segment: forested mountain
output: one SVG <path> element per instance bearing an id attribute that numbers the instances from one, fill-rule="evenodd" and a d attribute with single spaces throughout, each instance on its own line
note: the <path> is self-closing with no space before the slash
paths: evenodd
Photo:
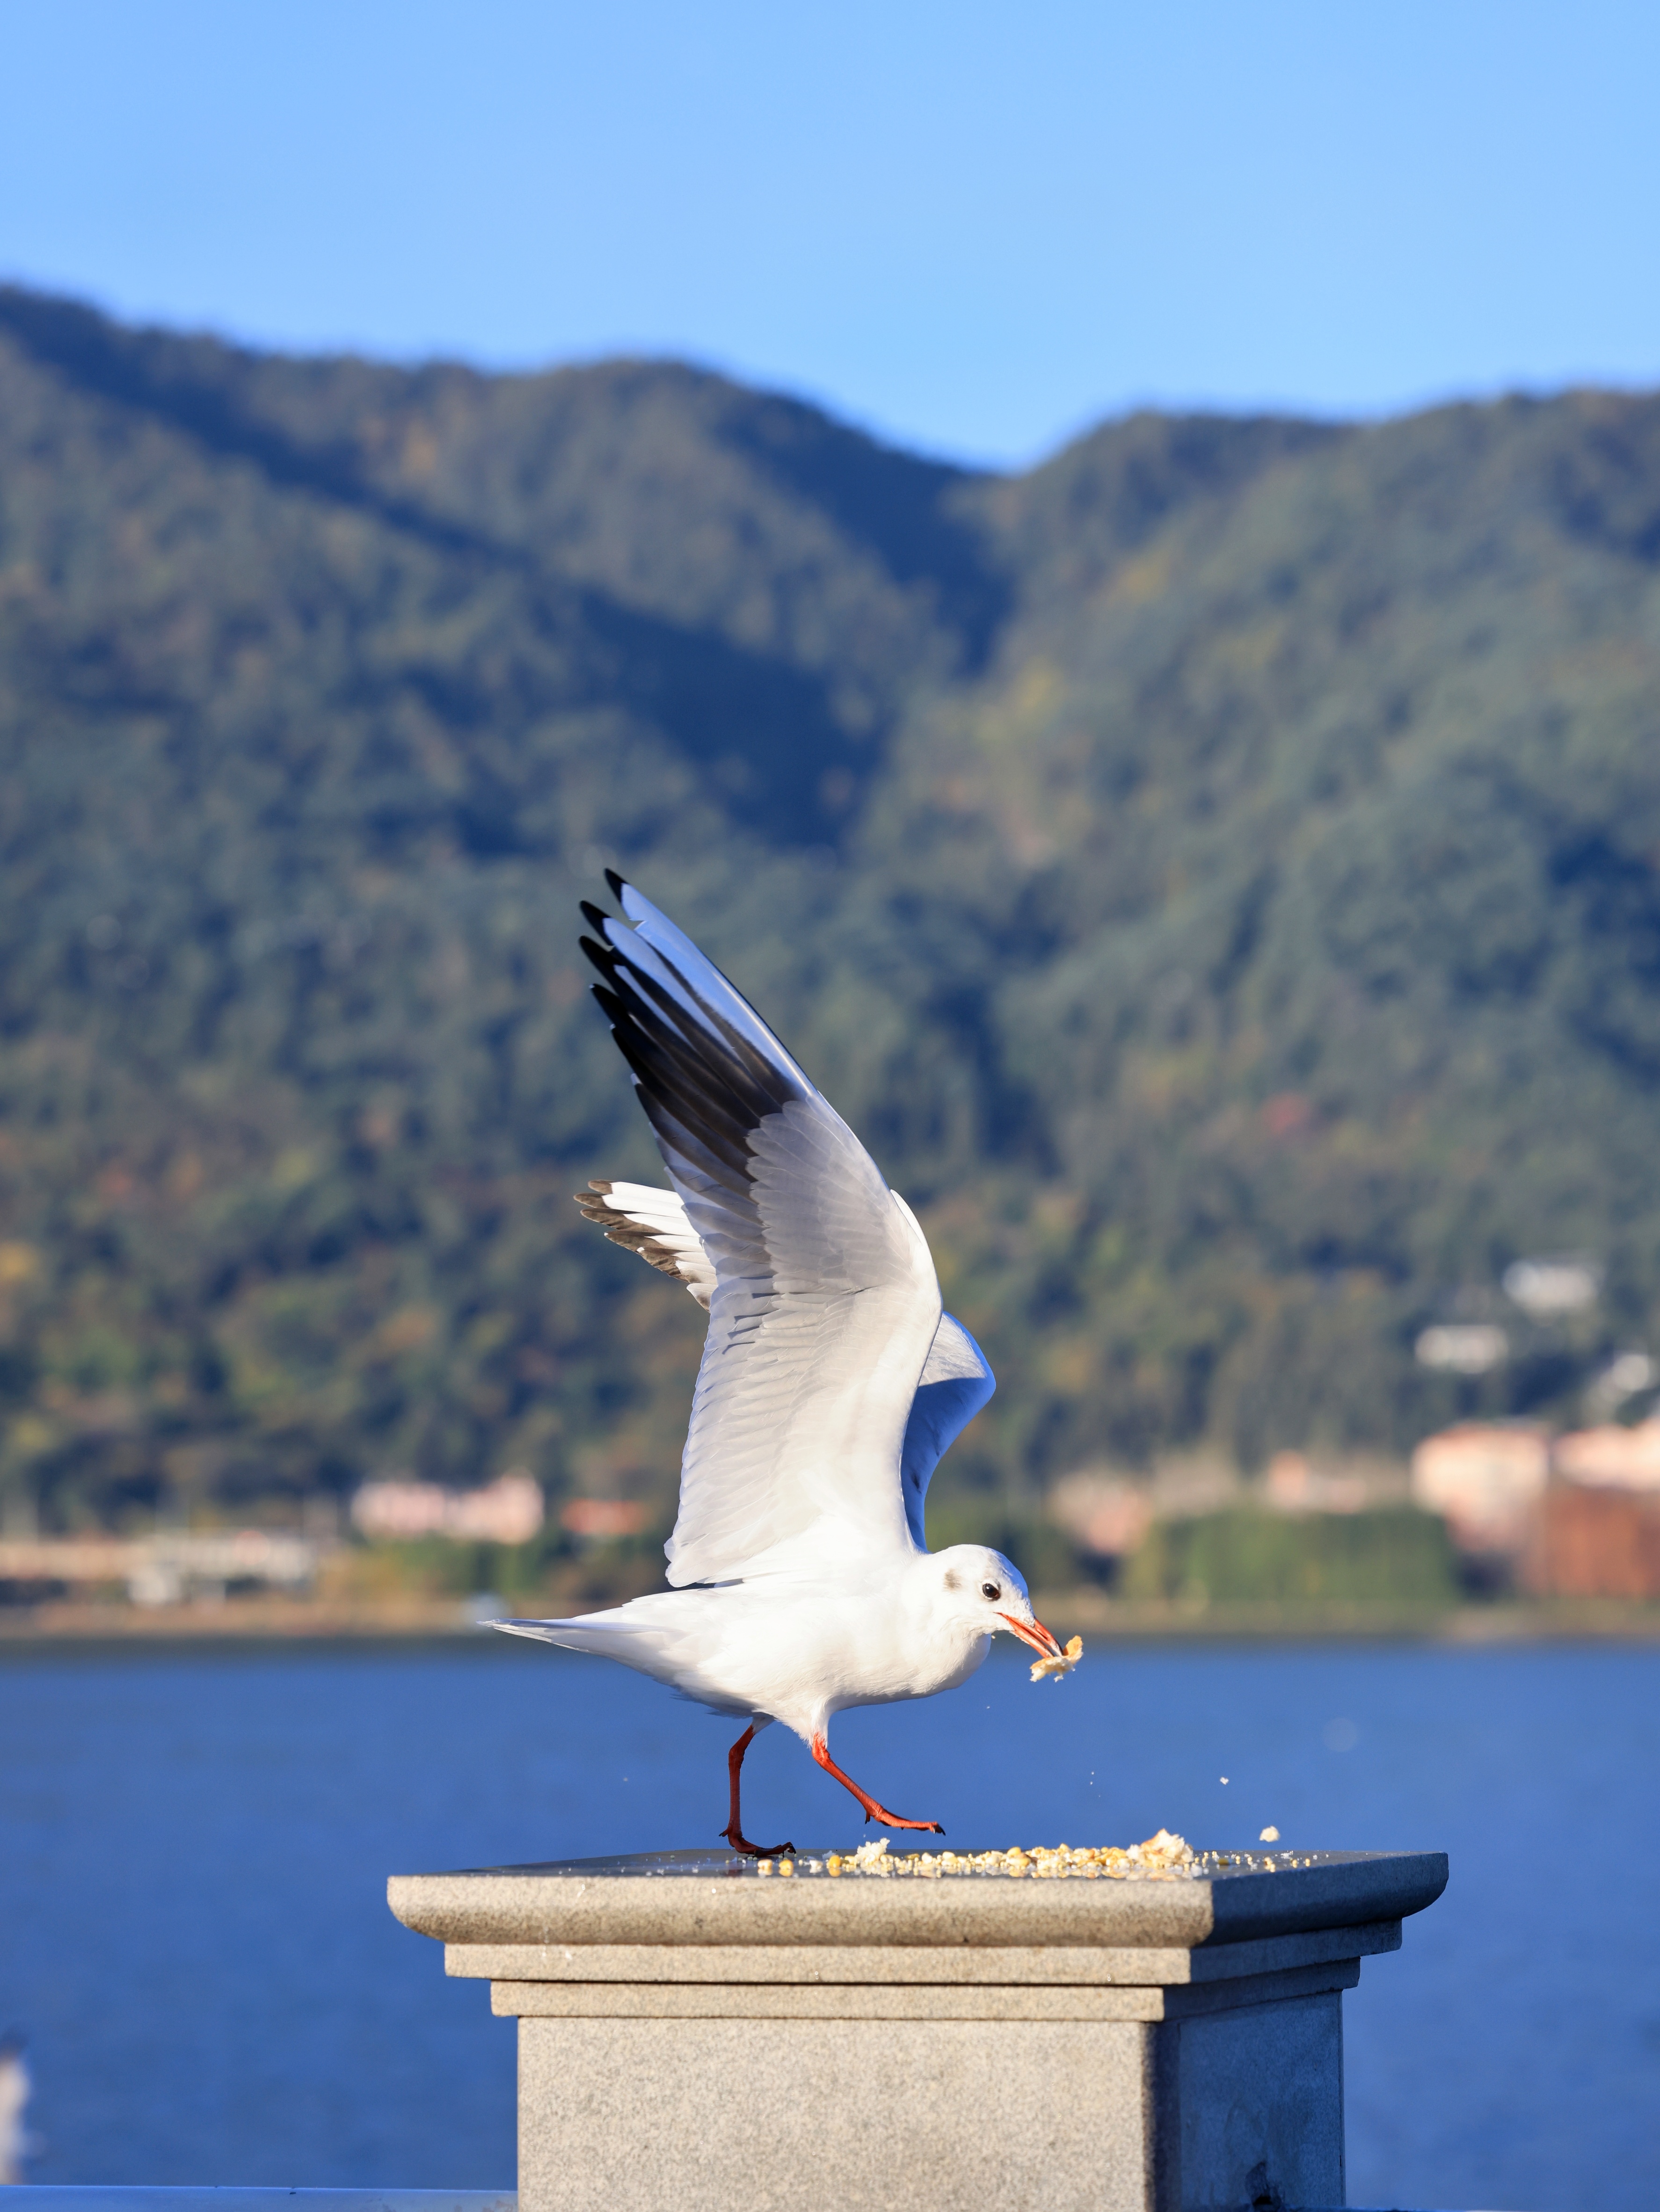
<path id="1" fill-rule="evenodd" d="M 941 1475 L 941 1506 L 1019 1507 L 1067 1470 L 1203 1445 L 1255 1467 L 1276 1447 L 1398 1449 L 1462 1407 L 1568 1414 L 1606 1353 L 1660 1336 L 1660 400 L 1595 393 L 1450 408 L 1372 427 L 1143 415 L 1105 425 L 1025 477 L 981 477 L 891 451 L 802 405 L 669 363 L 617 362 L 531 377 L 283 358 L 112 324 L 76 306 L 0 291 L 0 1241 L 5 1495 L 63 1526 L 146 1510 L 249 1510 L 400 1468 L 465 1484 L 523 1462 L 555 1489 L 671 1498 L 700 1316 L 581 1221 L 569 1195 L 588 1175 L 656 1174 L 655 1157 L 575 953 L 575 903 L 616 864 L 692 930 L 780 1028 L 926 1219 L 951 1302 L 988 1348 L 1003 1388 Z M 1607 1269 L 1598 1308 L 1553 1331 L 1503 1307 L 1497 1279 L 1520 1255 L 1578 1249 Z M 1473 1381 L 1415 1365 L 1417 1332 L 1458 1313 L 1503 1318 L 1515 1356 Z"/>

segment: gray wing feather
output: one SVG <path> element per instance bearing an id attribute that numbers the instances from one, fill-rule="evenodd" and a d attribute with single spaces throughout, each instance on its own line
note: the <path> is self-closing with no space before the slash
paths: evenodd
<path id="1" fill-rule="evenodd" d="M 679 1515 L 667 1548 L 672 1585 L 722 1581 L 781 1567 L 805 1547 L 813 1558 L 909 1545 L 899 1466 L 907 1419 L 940 1316 L 938 1284 L 921 1231 L 855 1137 L 752 1009 L 687 938 L 620 878 L 611 878 L 628 922 L 583 907 L 596 935 L 582 947 L 603 978 L 596 994 L 631 1070 L 677 1193 L 716 1277 L 682 1473 Z"/>

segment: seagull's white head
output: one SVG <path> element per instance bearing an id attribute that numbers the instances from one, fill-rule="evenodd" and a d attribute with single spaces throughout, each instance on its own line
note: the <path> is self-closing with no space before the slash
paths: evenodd
<path id="1" fill-rule="evenodd" d="M 932 1565 L 939 1576 L 943 1608 L 952 1625 L 987 1638 L 1001 1629 L 1012 1632 L 1045 1656 L 1061 1656 L 1061 1648 L 1054 1635 L 1035 1618 L 1025 1580 L 1006 1556 L 986 1547 L 959 1544 L 932 1556 Z"/>

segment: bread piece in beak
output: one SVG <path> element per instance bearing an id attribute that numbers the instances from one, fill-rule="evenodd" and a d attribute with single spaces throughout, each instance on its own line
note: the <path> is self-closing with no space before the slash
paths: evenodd
<path id="1" fill-rule="evenodd" d="M 1053 1656 L 1042 1657 L 1033 1662 L 1031 1668 L 1031 1680 L 1035 1682 L 1047 1675 L 1051 1676 L 1057 1681 L 1078 1664 L 1082 1654 L 1081 1636 L 1074 1635 L 1063 1651 Z"/>

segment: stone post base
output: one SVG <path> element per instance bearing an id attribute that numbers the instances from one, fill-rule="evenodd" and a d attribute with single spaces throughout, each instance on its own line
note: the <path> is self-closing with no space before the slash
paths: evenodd
<path id="1" fill-rule="evenodd" d="M 1442 1855 L 1266 1855 L 1199 1875 L 1051 1881 L 993 1876 L 765 1875 L 723 1853 L 694 1853 L 393 1880 L 392 1905 L 405 1923 L 446 1941 L 447 1972 L 490 1979 L 494 2010 L 520 2018 L 520 2212 L 1213 2212 L 1213 2208 L 1340 2206 L 1345 2202 L 1341 1991 L 1358 1982 L 1361 1957 L 1399 1948 L 1401 1917 L 1433 1901 L 1447 1879 Z"/>

